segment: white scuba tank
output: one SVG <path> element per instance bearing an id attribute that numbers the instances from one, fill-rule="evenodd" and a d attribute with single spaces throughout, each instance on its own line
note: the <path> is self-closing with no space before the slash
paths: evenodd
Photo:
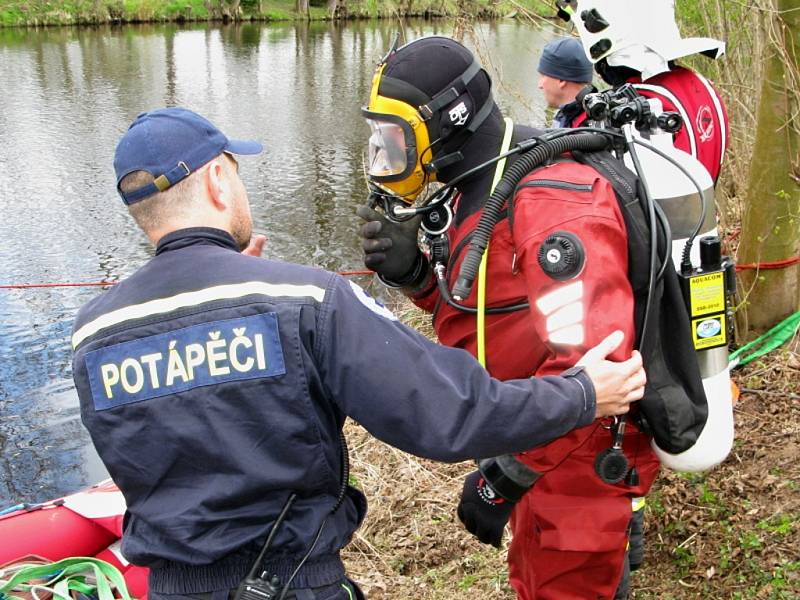
<path id="1" fill-rule="evenodd" d="M 652 442 L 653 449 L 664 466 L 679 471 L 703 471 L 718 465 L 728 456 L 733 444 L 734 430 L 731 387 L 727 346 L 695 351 L 708 403 L 708 416 L 707 421 L 696 443 L 690 448 L 678 454 L 667 453 Z M 701 203 L 695 185 L 675 166 L 651 150 L 637 144 L 636 149 L 642 171 L 639 175 L 646 179 L 650 193 L 663 210 L 670 224 L 672 235 L 672 256 L 675 268 L 679 269 L 684 248 L 701 217 Z M 700 237 L 717 235 L 713 181 L 701 163 L 689 154 L 674 147 L 671 134 L 656 129 L 645 136 L 634 130 L 634 136 L 659 149 L 680 164 L 699 184 L 705 198 L 705 216 L 699 233 L 694 240 L 690 254 L 693 267 L 700 267 Z M 650 99 L 651 109 L 656 116 L 662 112 L 661 101 Z M 624 159 L 628 167 L 633 169 L 633 164 L 627 152 Z"/>

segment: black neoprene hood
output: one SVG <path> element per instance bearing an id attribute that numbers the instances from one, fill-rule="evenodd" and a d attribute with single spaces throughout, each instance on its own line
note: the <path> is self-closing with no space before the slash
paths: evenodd
<path id="1" fill-rule="evenodd" d="M 432 36 L 416 40 L 407 44 L 388 56 L 379 89 L 379 95 L 403 101 L 415 107 L 423 106 L 437 95 L 451 87 L 476 64 L 472 52 L 456 41 L 445 37 Z M 487 102 L 491 102 L 491 80 L 482 67 L 466 84 L 465 93 L 452 101 L 451 105 L 456 105 L 464 99 L 470 107 L 473 118 Z M 441 113 L 432 117 L 428 123 L 429 135 L 432 142 L 440 138 L 447 138 L 453 132 L 448 130 L 447 125 L 440 117 Z M 445 106 L 442 112 L 446 113 L 450 106 Z"/>

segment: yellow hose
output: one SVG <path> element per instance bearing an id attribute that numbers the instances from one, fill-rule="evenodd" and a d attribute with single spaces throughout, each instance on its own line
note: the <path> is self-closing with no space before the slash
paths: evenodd
<path id="1" fill-rule="evenodd" d="M 477 357 L 481 365 L 486 368 L 485 344 L 486 342 L 485 321 L 486 299 L 486 271 L 488 259 L 489 247 L 488 242 L 482 257 L 478 273 L 477 312 Z M 500 154 L 507 152 L 510 146 L 513 130 L 513 121 L 507 117 L 505 119 L 505 130 L 502 144 Z M 502 158 L 497 164 L 490 192 L 491 194 L 502 177 L 505 168 L 506 158 Z"/>

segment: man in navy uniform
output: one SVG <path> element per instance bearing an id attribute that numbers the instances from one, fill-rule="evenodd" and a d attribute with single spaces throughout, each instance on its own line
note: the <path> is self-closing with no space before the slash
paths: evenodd
<path id="1" fill-rule="evenodd" d="M 402 324 L 358 286 L 331 272 L 241 254 L 251 240 L 252 222 L 248 198 L 233 155 L 260 153 L 260 143 L 231 140 L 204 118 L 186 109 L 172 108 L 140 114 L 118 144 L 114 162 L 119 193 L 137 223 L 156 246 L 155 257 L 121 283 L 81 308 L 73 333 L 75 381 L 81 404 L 82 418 L 106 467 L 128 501 L 122 550 L 129 561 L 150 567 L 149 599 L 191 598 L 226 599 L 250 571 L 269 533 L 272 541 L 256 573 L 264 574 L 261 597 L 307 599 L 352 599 L 361 593 L 346 577 L 339 555 L 366 514 L 365 496 L 346 484 L 346 448 L 339 442 L 345 416 L 350 416 L 383 441 L 420 456 L 449 462 L 519 451 L 550 441 L 601 416 L 622 414 L 642 395 L 645 378 L 638 353 L 620 364 L 603 359 L 620 344 L 622 335 L 611 335 L 564 375 L 501 382 L 491 378 L 467 352 L 438 345 Z"/>
<path id="2" fill-rule="evenodd" d="M 576 118 L 583 113 L 583 108 L 575 98 L 586 86 L 590 86 L 593 78 L 593 66 L 586 56 L 580 41 L 575 38 L 565 37 L 555 39 L 546 44 L 541 54 L 537 69 L 539 76 L 538 88 L 542 91 L 549 108 L 558 109 L 553 120 L 552 127 L 572 127 Z"/>

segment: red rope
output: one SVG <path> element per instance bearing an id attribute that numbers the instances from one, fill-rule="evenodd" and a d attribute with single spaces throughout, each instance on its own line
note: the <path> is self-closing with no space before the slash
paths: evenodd
<path id="1" fill-rule="evenodd" d="M 797 256 L 777 261 L 745 264 L 736 264 L 736 270 L 737 272 L 745 270 L 763 270 L 778 269 L 785 268 L 800 263 L 800 255 Z"/>
<path id="2" fill-rule="evenodd" d="M 43 288 L 70 287 L 108 286 L 116 285 L 119 282 L 113 281 L 101 281 L 99 282 L 76 282 L 54 283 L 47 283 L 33 284 L 29 283 L 21 284 L 6 284 L 0 285 L 0 289 L 20 289 Z M 373 271 L 367 270 L 355 270 L 353 271 L 341 271 L 337 274 L 344 276 L 373 275 Z"/>
<path id="3" fill-rule="evenodd" d="M 0 285 L 0 289 L 20 289 L 43 288 L 70 287 L 109 286 L 115 285 L 119 282 L 111 281 L 102 281 L 98 282 L 68 282 L 64 283 L 18 284 L 4 284 Z M 736 264 L 736 272 L 746 270 L 765 270 L 785 268 L 800 263 L 800 255 L 793 257 L 777 261 L 745 264 Z M 350 271 L 342 271 L 336 272 L 342 276 L 357 276 L 372 275 L 374 271 L 366 270 L 354 270 Z"/>
<path id="4" fill-rule="evenodd" d="M 18 289 L 41 288 L 66 287 L 102 286 L 109 286 L 114 285 L 118 282 L 110 281 L 101 281 L 99 282 L 69 283 L 52 283 L 30 284 L 10 284 L 0 285 L 0 289 Z"/>

